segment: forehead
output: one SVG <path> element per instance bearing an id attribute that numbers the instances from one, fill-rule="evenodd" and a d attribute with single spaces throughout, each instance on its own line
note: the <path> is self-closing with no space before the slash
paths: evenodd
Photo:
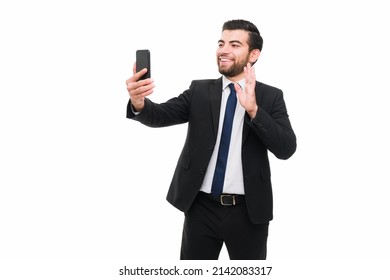
<path id="1" fill-rule="evenodd" d="M 248 36 L 249 36 L 247 31 L 239 29 L 240 30 L 224 30 L 221 35 L 221 40 L 225 42 L 236 41 L 238 41 L 242 43 L 243 44 L 247 44 L 248 40 Z"/>

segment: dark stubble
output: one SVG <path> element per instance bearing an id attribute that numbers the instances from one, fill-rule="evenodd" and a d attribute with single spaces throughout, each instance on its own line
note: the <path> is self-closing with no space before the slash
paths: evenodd
<path id="1" fill-rule="evenodd" d="M 240 74 L 244 71 L 244 66 L 245 68 L 249 60 L 249 53 L 246 58 L 243 60 L 237 62 L 236 60 L 233 65 L 229 68 L 228 69 L 224 68 L 223 69 L 221 68 L 219 62 L 219 58 L 218 61 L 218 66 L 219 72 L 223 75 L 227 77 L 232 77 L 236 76 Z"/>

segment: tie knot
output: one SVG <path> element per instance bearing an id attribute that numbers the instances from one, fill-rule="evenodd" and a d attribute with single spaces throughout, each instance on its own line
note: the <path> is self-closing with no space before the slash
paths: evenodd
<path id="1" fill-rule="evenodd" d="M 232 93 L 233 91 L 235 94 L 236 91 L 234 85 L 234 83 L 231 83 L 228 85 Z"/>

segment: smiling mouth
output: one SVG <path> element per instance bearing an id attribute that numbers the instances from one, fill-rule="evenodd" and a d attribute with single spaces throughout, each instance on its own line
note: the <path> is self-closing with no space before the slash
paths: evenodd
<path id="1" fill-rule="evenodd" d="M 232 59 L 225 57 L 221 57 L 219 58 L 220 62 L 227 62 L 234 61 Z"/>
<path id="2" fill-rule="evenodd" d="M 219 60 L 220 65 L 225 65 L 233 63 L 233 60 L 229 58 L 224 57 L 220 57 Z"/>

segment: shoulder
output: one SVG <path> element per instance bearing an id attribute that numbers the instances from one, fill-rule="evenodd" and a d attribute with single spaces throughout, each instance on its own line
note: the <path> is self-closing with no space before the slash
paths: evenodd
<path id="1" fill-rule="evenodd" d="M 256 81 L 256 91 L 260 91 L 272 94 L 282 94 L 282 90 L 281 89 L 274 86 L 269 85 L 258 81 Z"/>
<path id="2" fill-rule="evenodd" d="M 190 87 L 193 87 L 198 86 L 202 87 L 206 86 L 206 87 L 211 85 L 220 84 L 218 83 L 222 84 L 222 78 L 218 78 L 220 79 L 201 79 L 193 80 Z"/>
<path id="3" fill-rule="evenodd" d="M 273 106 L 273 104 L 278 104 L 283 101 L 283 94 L 282 90 L 274 86 L 259 82 L 256 82 L 256 87 L 255 89 L 257 102 L 264 108 L 268 108 L 268 106 Z"/>

